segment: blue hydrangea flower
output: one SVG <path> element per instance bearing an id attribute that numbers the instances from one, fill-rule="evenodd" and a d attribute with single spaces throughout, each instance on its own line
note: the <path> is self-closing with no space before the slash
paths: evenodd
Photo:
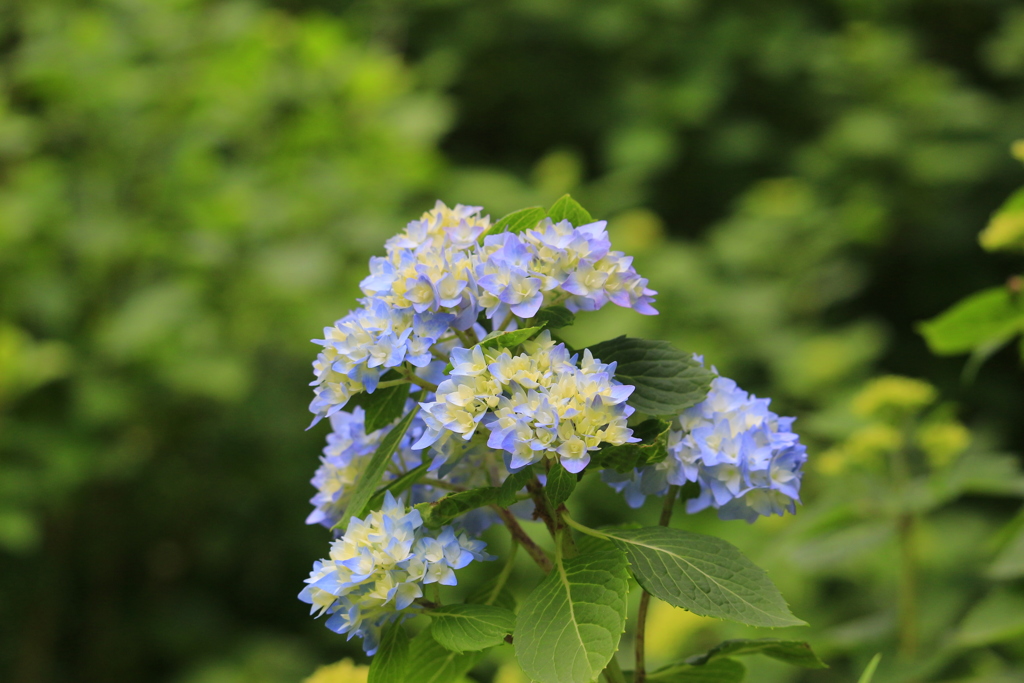
<path id="1" fill-rule="evenodd" d="M 615 365 L 602 364 L 586 349 L 581 357 L 569 354 L 564 344 L 555 344 L 547 331 L 523 345 L 524 353 L 514 356 L 505 348 L 452 350 L 452 376 L 440 384 L 434 401 L 421 403 L 426 429 L 414 448 L 441 447 L 455 436 L 467 441 L 473 438 L 482 424 L 490 431 L 486 446 L 508 452 L 506 466 L 513 471 L 548 458 L 557 460 L 570 472 L 577 473 L 589 464 L 591 452 L 602 443 L 619 444 L 636 441 L 626 423 L 634 409 L 625 403 L 634 388 L 614 380 Z"/>
<path id="2" fill-rule="evenodd" d="M 367 655 L 376 653 L 382 628 L 387 624 L 410 616 L 416 599 L 423 596 L 423 584 L 457 585 L 455 571 L 475 560 L 483 561 L 495 559 L 485 552 L 485 542 L 457 534 L 450 526 L 443 527 L 436 536 L 428 535 L 418 510 L 408 509 L 388 492 L 382 509 L 371 513 L 365 520 L 352 518 L 344 535 L 332 542 L 328 558 L 316 561 L 299 599 L 311 605 L 311 614 L 329 615 L 325 626 L 338 633 L 361 637 Z"/>
<path id="3" fill-rule="evenodd" d="M 705 400 L 679 415 L 674 429 L 669 434 L 668 457 L 662 462 L 625 475 L 610 471 L 602 472 L 603 480 L 625 496 L 628 504 L 634 507 L 641 505 L 647 495 L 663 495 L 670 485 L 698 482 L 701 494 L 687 502 L 687 510 L 690 514 L 713 506 L 722 519 L 742 519 L 752 522 L 760 515 L 794 513 L 799 491 L 803 465 L 807 460 L 806 448 L 792 430 L 793 417 L 780 417 L 768 409 L 770 399 L 758 399 L 739 388 L 733 380 L 716 376 Z"/>
<path id="4" fill-rule="evenodd" d="M 448 207 L 441 202 L 386 243 L 386 256 L 371 258 L 369 275 L 362 282 L 361 306 L 325 329 L 323 339 L 312 340 L 323 347 L 314 365 L 315 396 L 310 405 L 314 423 L 339 411 L 353 394 L 363 391 L 374 392 L 384 372 L 407 363 L 420 369 L 443 354 L 456 340 L 455 332 L 472 331 L 479 339 L 488 331 L 476 328 L 481 312 L 493 330 L 514 329 L 519 322 L 533 317 L 541 307 L 562 304 L 574 311 L 596 310 L 611 302 L 647 315 L 656 313 L 652 305 L 654 293 L 632 267 L 632 258 L 611 249 L 603 220 L 580 226 L 545 219 L 523 234 L 486 234 L 490 227 L 489 217 L 480 215 L 480 207 L 464 206 Z M 471 425 L 463 424 L 465 434 Z"/>

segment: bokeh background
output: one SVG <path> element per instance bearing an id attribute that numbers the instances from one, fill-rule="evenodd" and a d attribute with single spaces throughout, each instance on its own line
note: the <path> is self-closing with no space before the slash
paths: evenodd
<path id="1" fill-rule="evenodd" d="M 436 200 L 482 205 L 492 217 L 571 193 L 596 216 L 608 218 L 613 241 L 660 292 L 657 319 L 611 310 L 580 319 L 564 336 L 582 345 L 621 333 L 667 339 L 697 352 L 796 422 L 812 449 L 803 507 L 795 518 L 719 523 L 710 513 L 674 520 L 680 527 L 723 535 L 765 566 L 808 626 L 772 632 L 740 628 L 663 607 L 652 610 L 649 652 L 663 663 L 738 635 L 806 638 L 833 668 L 800 673 L 771 660 L 749 659 L 751 681 L 853 681 L 874 652 L 885 654 L 876 681 L 1024 681 L 1024 543 L 1021 526 L 1024 379 L 1015 347 L 999 352 L 965 382 L 964 357 L 936 358 L 914 328 L 972 290 L 1002 283 L 1020 267 L 1019 258 L 983 253 L 975 238 L 990 214 L 1024 178 L 1008 148 L 1024 134 L 1024 8 L 1011 0 L 278 0 L 0 0 L 0 681 L 271 683 L 300 681 L 319 665 L 362 653 L 312 619 L 294 596 L 328 541 L 323 530 L 302 525 L 325 427 L 307 431 L 312 338 L 351 307 L 369 255 Z M 597 481 L 583 485 L 579 516 L 600 522 L 657 518 L 652 506 L 633 514 Z M 498 651 L 471 673 L 476 681 L 524 682 L 507 652 Z M 886 459 L 911 451 L 927 456 L 910 483 L 893 481 Z M 909 577 L 899 519 L 914 519 Z M 924 384 L 871 382 L 886 373 L 915 377 Z M 898 615 L 909 593 L 915 596 L 910 626 Z M 524 565 L 515 580 L 526 591 L 536 579 Z M 894 404 L 900 421 L 869 407 Z"/>

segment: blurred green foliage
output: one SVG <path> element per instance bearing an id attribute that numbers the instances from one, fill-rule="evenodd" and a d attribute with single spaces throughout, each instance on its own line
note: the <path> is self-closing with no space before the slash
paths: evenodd
<path id="1" fill-rule="evenodd" d="M 800 673 L 751 659 L 751 681 L 853 681 L 876 651 L 886 652 L 874 680 L 1012 680 L 1022 661 L 1019 613 L 1022 550 L 1017 461 L 999 450 L 1024 447 L 1019 364 L 1015 353 L 997 353 L 969 386 L 959 385 L 960 361 L 932 357 L 912 328 L 971 291 L 1003 282 L 1020 263 L 980 251 L 974 236 L 1020 181 L 1020 168 L 1005 151 L 1021 133 L 1024 98 L 1024 10 L 1010 0 L 737 0 L 501 0 L 329 0 L 32 0 L 0 2 L 0 681 L 293 681 L 354 651 L 307 616 L 294 597 L 324 538 L 301 524 L 323 431 L 304 433 L 312 336 L 350 308 L 369 255 L 435 199 L 484 205 L 495 218 L 521 206 L 546 205 L 567 191 L 609 222 L 613 241 L 660 292 L 657 319 L 611 310 L 579 318 L 567 340 L 581 345 L 622 333 L 669 339 L 697 352 L 790 415 L 823 463 L 860 451 L 876 454 L 842 476 L 824 464 L 807 478 L 807 504 L 796 518 L 748 526 L 680 515 L 677 524 L 726 536 L 765 566 L 811 627 L 793 631 L 825 652 L 832 670 Z M 920 627 L 918 657 L 895 652 L 900 578 L 895 522 L 905 498 L 891 493 L 887 464 L 895 451 L 924 455 L 961 434 L 949 408 L 915 416 L 932 441 L 850 413 L 850 397 L 881 370 L 926 377 L 946 396 L 960 400 L 970 446 L 916 471 Z M 655 606 L 661 653 L 696 652 L 740 632 Z M 590 501 L 578 516 L 611 524 L 631 513 L 598 482 L 583 480 Z M 479 680 L 520 681 L 514 665 L 502 660 L 479 669 Z"/>

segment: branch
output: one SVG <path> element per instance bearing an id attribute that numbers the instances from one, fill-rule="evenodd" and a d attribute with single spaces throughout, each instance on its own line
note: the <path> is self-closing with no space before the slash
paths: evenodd
<path id="1" fill-rule="evenodd" d="M 538 546 L 526 533 L 515 518 L 507 509 L 497 506 L 492 506 L 497 512 L 515 540 L 519 542 L 528 553 L 545 573 L 549 573 L 553 568 L 552 562 L 543 549 Z"/>
<path id="2" fill-rule="evenodd" d="M 637 618 L 638 622 L 635 643 L 635 660 L 634 683 L 645 683 L 646 679 L 645 660 L 645 633 L 647 613 L 651 596 L 645 589 L 641 595 Z M 675 502 L 680 490 L 680 486 L 674 485 L 669 487 L 659 521 L 659 526 L 668 526 L 671 518 Z"/>

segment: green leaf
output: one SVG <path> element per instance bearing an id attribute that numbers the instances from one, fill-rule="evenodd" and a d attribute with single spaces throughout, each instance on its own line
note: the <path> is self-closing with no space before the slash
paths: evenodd
<path id="1" fill-rule="evenodd" d="M 667 456 L 667 442 L 671 424 L 662 420 L 652 417 L 633 428 L 633 436 L 642 439 L 638 442 L 619 445 L 605 445 L 591 455 L 591 466 L 602 469 L 612 469 L 621 473 L 628 473 L 637 468 L 663 461 Z"/>
<path id="2" fill-rule="evenodd" d="M 618 362 L 614 378 L 624 384 L 634 385 L 635 390 L 628 402 L 638 410 L 649 415 L 674 415 L 698 403 L 705 398 L 715 375 L 694 359 L 692 355 L 675 349 L 669 342 L 632 338 L 622 336 L 589 347 L 594 357 L 605 363 Z"/>
<path id="3" fill-rule="evenodd" d="M 996 287 L 983 290 L 967 297 L 937 317 L 919 324 L 918 330 L 924 337 L 931 351 L 939 355 L 952 355 L 969 352 L 979 347 L 1003 343 L 1024 328 L 1024 312 L 1019 301 L 1004 287 Z"/>
<path id="4" fill-rule="evenodd" d="M 553 222 L 558 222 L 562 220 L 567 220 L 575 227 L 592 223 L 593 219 L 590 214 L 577 202 L 573 199 L 570 195 L 566 194 L 556 201 L 547 212 L 547 216 L 551 218 Z"/>
<path id="5" fill-rule="evenodd" d="M 876 653 L 867 666 L 858 680 L 858 683 L 871 683 L 875 672 L 882 656 L 881 653 Z"/>
<path id="6" fill-rule="evenodd" d="M 365 432 L 368 434 L 390 425 L 403 414 L 407 400 L 410 396 L 410 384 L 406 383 L 377 390 L 371 394 L 365 392 L 361 392 L 352 397 L 345 407 L 350 410 L 356 406 L 362 406 L 365 412 Z"/>
<path id="7" fill-rule="evenodd" d="M 514 630 L 516 617 L 511 611 L 494 605 L 472 604 L 452 604 L 435 609 L 428 614 L 432 618 L 431 633 L 435 641 L 447 649 L 457 652 L 480 650 L 502 644 Z"/>
<path id="8" fill-rule="evenodd" d="M 473 509 L 493 504 L 498 500 L 500 489 L 496 487 L 483 487 L 462 492 L 452 493 L 438 500 L 424 506 L 423 520 L 425 525 L 432 528 L 436 528 L 449 522 L 455 517 Z"/>
<path id="9" fill-rule="evenodd" d="M 982 247 L 989 251 L 1004 250 L 1019 250 L 1024 249 L 1024 187 L 1013 193 L 992 216 L 986 227 L 979 235 L 979 241 Z"/>
<path id="10" fill-rule="evenodd" d="M 647 674 L 647 680 L 653 683 L 741 683 L 746 673 L 744 665 L 736 660 L 728 659 L 720 659 L 705 665 L 696 666 L 683 663 L 670 665 Z"/>
<path id="11" fill-rule="evenodd" d="M 1001 587 L 995 589 L 973 607 L 965 617 L 955 637 L 957 644 L 967 647 L 975 647 L 1017 639 L 1024 634 L 1024 591 L 1018 588 Z"/>
<path id="12" fill-rule="evenodd" d="M 390 491 L 392 495 L 396 496 L 407 490 L 417 482 L 429 468 L 430 462 L 426 462 L 413 469 L 388 483 L 376 491 L 366 506 L 367 510 L 376 510 L 382 508 L 384 499 L 385 492 Z"/>
<path id="13" fill-rule="evenodd" d="M 411 640 L 409 656 L 409 662 L 404 683 L 457 683 L 479 660 L 483 656 L 483 652 L 469 652 L 461 654 L 446 649 L 436 642 L 431 635 L 431 629 L 426 629 Z"/>
<path id="14" fill-rule="evenodd" d="M 394 428 L 385 435 L 357 483 L 349 503 L 342 518 L 333 528 L 346 529 L 351 516 L 363 517 L 393 454 L 419 409 L 418 403 Z"/>
<path id="15" fill-rule="evenodd" d="M 575 314 L 563 306 L 551 306 L 539 310 L 532 320 L 538 324 L 543 325 L 548 329 L 556 329 L 571 326 L 575 320 Z"/>
<path id="16" fill-rule="evenodd" d="M 516 502 L 519 491 L 533 478 L 534 474 L 532 466 L 527 466 L 516 472 L 509 474 L 500 487 L 498 498 L 496 504 L 502 507 L 508 507 Z"/>
<path id="17" fill-rule="evenodd" d="M 1024 527 L 1023 525 L 1002 549 L 987 572 L 988 576 L 994 579 L 1001 580 L 1015 579 L 1024 576 Z"/>
<path id="18" fill-rule="evenodd" d="M 394 623 L 384 631 L 378 651 L 371 661 L 367 683 L 404 683 L 410 662 L 410 641 L 403 626 L 399 623 Z"/>
<path id="19" fill-rule="evenodd" d="M 493 336 L 488 337 L 481 341 L 480 346 L 485 349 L 494 349 L 503 348 L 512 349 L 522 343 L 531 339 L 543 330 L 543 325 L 538 326 L 529 327 L 507 332 L 502 332 Z"/>
<path id="20" fill-rule="evenodd" d="M 540 683 L 588 683 L 596 679 L 615 653 L 625 624 L 628 583 L 626 558 L 620 551 L 612 550 L 584 554 L 561 562 L 526 598 L 517 617 L 514 638 L 517 659 L 522 669 L 531 679 Z"/>
<path id="21" fill-rule="evenodd" d="M 761 654 L 803 668 L 828 668 L 826 664 L 820 660 L 812 650 L 809 644 L 803 641 L 763 638 L 765 639 L 740 639 L 724 641 L 704 654 L 688 658 L 686 662 L 693 665 L 702 665 L 720 659 L 738 655 Z"/>
<path id="22" fill-rule="evenodd" d="M 547 213 L 543 207 L 528 207 L 508 214 L 499 219 L 493 225 L 487 232 L 487 234 L 494 234 L 503 232 L 520 233 L 536 227 L 538 223 L 546 217 Z"/>
<path id="23" fill-rule="evenodd" d="M 547 475 L 547 481 L 545 489 L 546 494 L 552 507 L 556 508 L 567 500 L 571 495 L 576 486 L 578 480 L 577 475 L 569 472 L 559 464 L 555 464 L 549 471 Z"/>
<path id="24" fill-rule="evenodd" d="M 806 623 L 792 615 L 780 593 L 763 570 L 752 563 L 735 547 L 723 540 L 710 536 L 660 526 L 637 529 L 609 529 L 601 531 L 627 554 L 635 577 L 643 588 L 659 599 L 699 615 L 727 619 L 755 626 L 774 627 L 800 625 Z"/>

